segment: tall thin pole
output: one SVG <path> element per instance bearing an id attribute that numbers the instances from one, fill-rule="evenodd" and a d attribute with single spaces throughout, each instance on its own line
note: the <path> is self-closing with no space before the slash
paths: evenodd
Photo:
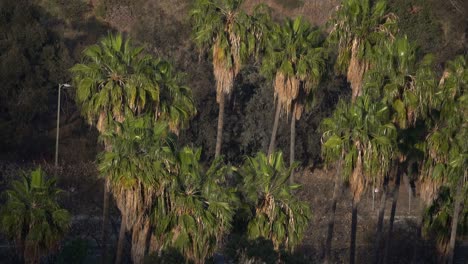
<path id="1" fill-rule="evenodd" d="M 58 97 L 57 118 L 56 137 L 55 156 L 55 174 L 57 174 L 58 162 L 58 156 L 59 138 L 59 126 L 60 118 L 61 96 L 61 90 L 62 84 L 59 84 L 58 89 Z"/>

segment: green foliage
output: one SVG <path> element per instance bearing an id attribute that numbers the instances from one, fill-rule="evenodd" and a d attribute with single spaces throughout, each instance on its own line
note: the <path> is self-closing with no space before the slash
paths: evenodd
<path id="1" fill-rule="evenodd" d="M 175 136 L 168 131 L 168 124 L 164 122 L 153 122 L 152 118 L 147 116 L 136 118 L 129 117 L 122 123 L 115 124 L 117 132 L 109 132 L 102 135 L 101 139 L 113 146 L 110 150 L 101 153 L 98 159 L 99 163 L 98 168 L 101 174 L 111 179 L 114 183 L 126 186 L 131 186 L 137 182 L 142 182 L 148 185 L 159 184 L 162 171 L 165 167 L 167 161 L 172 159 L 175 141 Z"/>
<path id="2" fill-rule="evenodd" d="M 313 29 L 311 25 L 301 17 L 298 17 L 293 20 L 287 19 L 282 26 L 275 24 L 269 33 L 266 51 L 265 55 L 262 61 L 262 72 L 267 78 L 275 80 L 275 97 L 279 99 L 286 112 L 289 112 L 293 101 L 298 100 L 300 104 L 305 105 L 305 99 L 312 89 L 317 87 L 325 67 L 325 54 L 324 50 L 321 46 L 323 42 L 323 37 L 320 31 Z M 291 78 L 296 79 L 301 82 L 300 89 L 294 88 L 294 85 L 287 85 Z M 284 76 L 283 81 L 278 80 L 279 75 Z"/>
<path id="3" fill-rule="evenodd" d="M 166 172 L 170 177 L 163 187 L 161 195 L 157 199 L 153 212 L 154 226 L 156 235 L 162 239 L 163 247 L 168 248 L 173 247 L 179 250 L 186 258 L 198 263 L 203 263 L 206 258 L 212 255 L 223 237 L 229 232 L 237 200 L 234 190 L 227 187 L 225 180 L 231 169 L 223 164 L 220 159 L 215 160 L 209 168 L 205 170 L 200 163 L 201 150 L 195 150 L 184 146 L 175 156 L 173 166 Z"/>
<path id="4" fill-rule="evenodd" d="M 121 122 L 129 115 L 138 115 L 147 113 L 156 118 L 161 118 L 169 122 L 172 129 L 176 130 L 187 123 L 189 118 L 195 113 L 190 91 L 187 87 L 180 85 L 178 74 L 174 72 L 171 65 L 164 61 L 142 54 L 143 47 L 133 48 L 129 39 L 125 40 L 119 35 L 106 37 L 99 44 L 90 46 L 83 51 L 83 63 L 77 64 L 70 70 L 74 76 L 74 82 L 76 89 L 76 99 L 81 108 L 83 114 L 91 124 L 96 125 L 101 134 L 114 120 Z"/>
<path id="5" fill-rule="evenodd" d="M 57 197 L 61 190 L 55 187 L 55 179 L 47 179 L 42 171 L 39 167 L 28 175 L 24 174 L 22 180 L 13 181 L 10 189 L 5 192 L 6 198 L 6 204 L 1 208 L 0 215 L 1 231 L 10 239 L 15 241 L 18 251 L 27 263 L 37 263 L 41 257 L 45 256 L 58 247 L 58 244 L 68 230 L 71 218 L 69 213 L 57 203 Z"/>
<path id="6" fill-rule="evenodd" d="M 468 106 L 466 91 L 468 87 L 468 76 L 467 57 L 460 56 L 448 62 L 438 88 L 434 95 L 435 99 L 432 102 L 432 107 L 440 113 L 433 117 L 434 124 L 430 129 L 425 146 L 426 157 L 426 161 L 423 167 L 423 175 L 437 179 L 441 179 L 452 184 L 458 182 L 459 177 L 463 177 L 468 165 L 468 145 L 466 141 L 468 134 L 467 122 L 466 117 L 468 114 Z"/>
<path id="7" fill-rule="evenodd" d="M 239 172 L 243 178 L 243 184 L 242 189 L 245 201 L 251 208 L 252 216 L 248 224 L 248 238 L 253 239 L 261 237 L 272 240 L 275 249 L 284 248 L 292 251 L 301 241 L 311 216 L 310 209 L 307 204 L 294 197 L 292 193 L 300 185 L 290 185 L 287 183 L 292 170 L 298 165 L 296 164 L 288 168 L 284 164 L 282 152 L 277 152 L 268 157 L 261 152 L 254 157 L 248 157 Z"/>
<path id="8" fill-rule="evenodd" d="M 433 236 L 441 246 L 442 245 L 447 244 L 450 238 L 451 226 L 453 221 L 455 188 L 450 188 L 445 186 L 440 189 L 436 199 L 430 206 L 425 209 L 423 217 L 423 234 L 427 237 Z M 465 206 L 462 212 L 460 212 L 460 221 L 458 223 L 457 233 L 462 236 L 468 234 L 468 210 Z M 466 205 L 468 188 L 465 188 L 464 193 L 465 198 L 463 201 Z"/>
<path id="9" fill-rule="evenodd" d="M 342 159 L 344 162 L 344 175 L 347 179 L 356 168 L 362 171 L 365 177 L 371 182 L 376 182 L 378 186 L 390 168 L 391 161 L 395 154 L 396 148 L 397 131 L 390 118 L 390 112 L 388 107 L 381 103 L 372 101 L 369 96 L 364 95 L 357 98 L 356 104 L 347 104 L 341 100 L 331 118 L 324 119 L 321 125 L 323 136 L 322 154 L 327 164 Z M 361 159 L 362 165 L 359 164 L 358 159 Z"/>
<path id="10" fill-rule="evenodd" d="M 387 5 L 385 0 L 372 1 L 368 0 L 344 0 L 340 7 L 329 24 L 333 26 L 332 32 L 330 33 L 329 40 L 337 46 L 338 50 L 338 55 L 336 67 L 340 72 L 345 73 L 348 69 L 351 60 L 354 56 L 360 60 L 368 62 L 375 59 L 374 51 L 374 47 L 393 38 L 397 30 L 396 17 L 392 14 L 387 14 Z"/>
<path id="11" fill-rule="evenodd" d="M 205 169 L 200 162 L 201 151 L 185 147 L 177 151 L 175 137 L 169 132 L 167 123 L 161 121 L 155 122 L 149 117 L 129 118 L 117 126 L 116 133 L 103 134 L 103 139 L 113 147 L 100 155 L 99 162 L 99 169 L 101 173 L 120 186 L 129 187 L 142 183 L 145 191 L 150 190 L 155 197 L 149 208 L 144 208 L 151 213 L 153 229 L 162 249 L 176 248 L 188 259 L 192 260 L 196 263 L 202 263 L 208 257 L 212 255 L 222 237 L 229 232 L 237 200 L 234 190 L 226 186 L 226 176 L 231 173 L 231 168 L 224 165 L 221 160 L 215 160 L 209 169 Z"/>

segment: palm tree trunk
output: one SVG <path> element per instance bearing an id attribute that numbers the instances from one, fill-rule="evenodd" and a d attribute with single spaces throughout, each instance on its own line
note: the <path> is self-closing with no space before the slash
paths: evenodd
<path id="1" fill-rule="evenodd" d="M 399 194 L 400 180 L 400 171 L 397 170 L 397 173 L 395 181 L 395 186 L 392 195 L 393 198 L 392 203 L 390 219 L 389 228 L 387 237 L 385 250 L 384 257 L 384 263 L 388 263 L 388 259 L 391 243 L 393 227 L 396 212 L 396 208 Z"/>
<path id="2" fill-rule="evenodd" d="M 126 218 L 124 212 L 122 212 L 121 222 L 120 227 L 118 242 L 117 246 L 116 259 L 115 264 L 119 264 L 122 263 L 122 258 L 123 250 L 125 239 L 126 222 Z"/>
<path id="3" fill-rule="evenodd" d="M 456 193 L 454 209 L 454 215 L 452 221 L 451 233 L 450 237 L 447 262 L 449 264 L 453 264 L 455 246 L 456 242 L 457 229 L 458 225 L 458 221 L 461 205 L 463 202 L 463 197 L 462 193 L 463 183 L 464 177 L 460 177 L 459 181 L 456 188 Z"/>
<path id="4" fill-rule="evenodd" d="M 109 183 L 107 177 L 104 181 L 104 187 L 103 208 L 103 216 L 102 229 L 101 244 L 102 242 L 101 261 L 102 263 L 106 263 L 107 257 L 107 239 L 108 235 L 107 232 L 107 227 L 109 224 Z"/>
<path id="5" fill-rule="evenodd" d="M 341 159 L 338 165 L 336 174 L 334 190 L 333 194 L 331 210 L 329 215 L 327 237 L 325 247 L 325 258 L 324 263 L 331 263 L 331 247 L 333 235 L 334 226 L 337 203 L 338 198 L 341 193 L 342 186 L 342 182 L 340 174 L 341 170 Z"/>
<path id="6" fill-rule="evenodd" d="M 277 103 L 275 115 L 274 120 L 274 124 L 273 126 L 272 133 L 268 150 L 268 156 L 272 154 L 274 152 L 275 148 L 276 137 L 278 128 L 280 113 L 281 107 L 281 103 L 279 99 L 277 99 Z"/>
<path id="7" fill-rule="evenodd" d="M 387 186 L 385 185 L 383 189 L 383 191 L 380 203 L 379 210 L 377 227 L 376 234 L 376 240 L 374 246 L 374 264 L 378 264 L 380 260 L 380 254 L 382 239 L 384 214 L 385 214 L 385 209 L 387 197 Z"/>
<path id="8" fill-rule="evenodd" d="M 218 120 L 217 135 L 215 153 L 215 158 L 219 157 L 221 152 L 222 138 L 223 130 L 225 101 L 225 96 L 224 92 L 221 91 L 219 97 L 219 111 Z"/>
<path id="9" fill-rule="evenodd" d="M 408 175 L 405 173 L 403 176 L 403 181 L 408 191 L 408 214 L 411 214 L 411 199 L 413 194 L 412 193 L 411 183 Z"/>
<path id="10" fill-rule="evenodd" d="M 291 124 L 290 145 L 290 166 L 292 166 L 294 162 L 295 158 L 295 134 L 296 114 L 296 107 L 294 107 L 294 110 L 292 114 Z M 292 169 L 291 172 L 290 179 L 289 177 L 290 184 L 293 184 L 294 182 L 294 169 Z"/>
<path id="11" fill-rule="evenodd" d="M 352 206 L 352 213 L 351 232 L 350 252 L 350 264 L 354 264 L 355 262 L 356 242 L 357 223 L 357 219 L 358 201 L 357 203 L 353 197 Z"/>

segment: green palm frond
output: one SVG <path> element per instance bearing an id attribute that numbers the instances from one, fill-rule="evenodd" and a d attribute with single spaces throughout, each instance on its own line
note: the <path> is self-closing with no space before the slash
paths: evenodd
<path id="1" fill-rule="evenodd" d="M 259 153 L 254 157 L 247 158 L 239 172 L 245 181 L 242 186 L 246 201 L 254 213 L 248 224 L 248 234 L 251 239 L 262 237 L 272 240 L 275 248 L 285 247 L 289 250 L 293 250 L 301 241 L 311 215 L 310 209 L 306 203 L 300 201 L 292 195 L 292 191 L 300 186 L 298 185 L 289 185 L 288 180 L 291 171 L 297 164 L 287 168 L 284 163 L 282 153 L 277 151 L 268 157 L 264 153 Z"/>
<path id="2" fill-rule="evenodd" d="M 176 247 L 188 259 L 192 260 L 196 263 L 204 263 L 205 259 L 213 255 L 220 241 L 231 229 L 232 220 L 238 199 L 234 190 L 226 186 L 225 179 L 226 175 L 231 173 L 232 168 L 225 166 L 221 159 L 216 159 L 208 169 L 203 168 L 200 162 L 201 150 L 185 147 L 178 151 L 170 168 L 164 172 L 169 177 L 170 181 L 166 181 L 163 194 L 159 197 L 153 210 L 153 215 L 156 234 L 161 240 L 163 247 Z"/>
<path id="3" fill-rule="evenodd" d="M 81 107 L 82 113 L 88 120 L 90 124 L 97 125 L 98 130 L 102 133 L 115 121 L 121 122 L 128 115 L 152 114 L 155 118 L 162 116 L 167 121 L 171 123 L 174 129 L 186 126 L 187 122 L 196 113 L 190 89 L 181 85 L 180 74 L 175 72 L 169 63 L 143 54 L 143 47 L 133 47 L 129 39 L 124 40 L 121 34 L 116 34 L 102 39 L 98 44 L 87 47 L 83 52 L 83 61 L 71 68 L 76 95 L 77 103 Z"/>

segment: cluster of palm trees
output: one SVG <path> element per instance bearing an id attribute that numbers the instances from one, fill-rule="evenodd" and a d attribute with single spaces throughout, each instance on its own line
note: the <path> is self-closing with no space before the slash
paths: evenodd
<path id="1" fill-rule="evenodd" d="M 438 75 L 431 54 L 418 60 L 415 47 L 398 32 L 397 18 L 386 10 L 386 0 L 344 0 L 331 21 L 331 33 L 327 36 L 300 17 L 278 23 L 274 22 L 267 7 L 260 4 L 250 15 L 242 10 L 242 0 L 196 0 L 190 14 L 194 32 L 194 41 L 203 53 L 210 49 L 219 111 L 215 158 L 207 168 L 200 160 L 201 149 L 179 145 L 177 137 L 196 113 L 191 89 L 182 84 L 182 75 L 168 62 L 149 55 L 120 35 L 111 35 L 84 50 L 82 61 L 71 69 L 76 90 L 76 101 L 86 119 L 98 130 L 105 149 L 98 157 L 98 168 L 105 181 L 102 239 L 104 261 L 106 256 L 109 197 L 111 192 L 122 215 L 115 263 L 121 263 L 126 233 L 131 234 L 131 255 L 134 263 L 142 263 L 147 254 L 175 248 L 188 260 L 201 263 L 214 254 L 225 237 L 230 233 L 236 212 L 247 216 L 246 236 L 251 239 L 262 237 L 272 241 L 275 249 L 293 250 L 301 242 L 311 215 L 310 208 L 294 196 L 293 173 L 298 164 L 294 162 L 295 126 L 304 111 L 313 105 L 316 90 L 325 71 L 329 54 L 336 55 L 336 73 L 346 75 L 352 90 L 351 100 L 341 99 L 331 117 L 322 121 L 322 156 L 327 165 L 336 164 L 338 171 L 326 241 L 325 262 L 331 262 L 331 246 L 336 202 L 345 182 L 349 185 L 353 200 L 350 254 L 350 264 L 355 262 L 357 215 L 359 202 L 368 189 L 382 189 L 383 193 L 379 214 L 374 255 L 375 263 L 387 262 L 401 177 L 414 178 L 419 184 L 420 194 L 431 207 L 423 226 L 450 225 L 451 234 L 441 234 L 440 244 L 445 246 L 448 260 L 452 260 L 460 209 L 468 196 L 467 171 L 467 112 L 468 60 L 465 54 L 448 62 L 442 75 Z M 268 152 L 249 157 L 238 167 L 226 165 L 221 155 L 224 108 L 243 65 L 258 62 L 262 74 L 272 82 L 276 107 Z M 291 121 L 290 161 L 286 166 L 281 152 L 275 151 L 275 141 L 281 112 Z M 4 216 L 1 221 L 11 234 L 16 234 L 22 250 L 27 236 L 20 224 L 35 227 L 28 217 L 17 223 Z M 17 197 L 39 189 L 26 180 L 23 185 L 14 184 L 15 192 L 9 193 L 9 208 L 24 210 Z M 387 195 L 393 198 L 389 228 L 383 255 L 383 220 Z M 66 229 L 68 214 L 51 212 L 58 217 L 59 236 L 45 241 L 56 242 Z M 40 257 L 51 244 L 35 248 L 34 259 Z M 435 200 L 443 189 L 452 199 Z M 51 202 L 52 210 L 62 211 Z"/>
<path id="2" fill-rule="evenodd" d="M 374 257 L 375 263 L 386 262 L 391 236 L 401 175 L 412 173 L 417 175 L 415 180 L 419 180 L 421 195 L 430 206 L 442 186 L 450 187 L 455 201 L 450 215 L 452 226 L 450 238 L 445 234 L 444 246 L 448 246 L 447 253 L 448 263 L 452 263 L 460 205 L 466 198 L 466 189 L 467 155 L 468 145 L 458 140 L 467 136 L 467 123 L 466 92 L 468 77 L 467 56 L 460 56 L 447 63 L 443 76 L 437 76 L 431 55 L 427 55 L 419 61 L 416 60 L 415 49 L 405 36 L 398 35 L 396 31 L 395 16 L 385 13 L 385 1 L 356 1 L 350 0 L 343 3 L 336 16 L 331 36 L 338 47 L 337 67 L 347 70 L 347 76 L 353 90 L 351 102 L 343 100 L 339 103 L 333 115 L 322 122 L 323 136 L 322 154 L 327 163 L 337 162 L 342 170 L 342 180 L 349 183 L 353 199 L 350 257 L 350 264 L 355 262 L 355 243 L 358 205 L 363 193 L 370 187 L 382 189 L 384 193 L 377 228 L 377 238 Z M 383 215 L 389 180 L 394 180 L 393 200 L 385 255 L 380 253 Z M 409 168 L 416 165 L 418 172 L 411 172 Z"/>
<path id="3" fill-rule="evenodd" d="M 110 35 L 97 44 L 84 49 L 83 61 L 72 68 L 76 90 L 76 98 L 84 116 L 100 133 L 105 149 L 98 158 L 99 170 L 105 181 L 103 245 L 106 241 L 108 191 L 112 193 L 122 217 L 116 255 L 116 263 L 121 263 L 125 234 L 130 232 L 132 240 L 131 251 L 133 263 L 142 263 L 149 252 L 161 252 L 166 249 L 175 248 L 194 263 L 204 263 L 205 259 L 213 255 L 219 244 L 230 232 L 235 212 L 242 209 L 248 217 L 248 236 L 252 238 L 266 237 L 272 240 L 277 249 L 284 248 L 291 250 L 300 242 L 310 217 L 310 208 L 292 196 L 292 190 L 298 187 L 286 184 L 291 172 L 284 164 L 282 154 L 278 152 L 271 154 L 268 158 L 263 154 L 246 160 L 246 164 L 239 169 L 225 165 L 219 153 L 208 169 L 200 163 L 201 150 L 178 145 L 177 136 L 196 112 L 190 90 L 181 84 L 180 76 L 169 63 L 144 54 L 142 48 L 135 48 L 120 35 Z M 219 68 L 215 74 L 219 90 L 218 99 L 223 102 L 224 93 L 228 93 L 241 62 L 233 59 L 233 68 Z M 218 40 L 213 48 L 220 61 L 228 56 L 219 50 L 226 44 L 238 38 L 235 32 Z M 251 19 L 240 12 L 238 18 L 234 13 L 232 19 Z M 298 26 L 301 20 L 297 20 L 293 30 L 298 31 Z M 235 184 L 229 183 L 228 178 L 236 178 Z M 312 41 L 315 35 L 305 35 Z M 103 259 L 107 251 L 104 247 Z"/>

